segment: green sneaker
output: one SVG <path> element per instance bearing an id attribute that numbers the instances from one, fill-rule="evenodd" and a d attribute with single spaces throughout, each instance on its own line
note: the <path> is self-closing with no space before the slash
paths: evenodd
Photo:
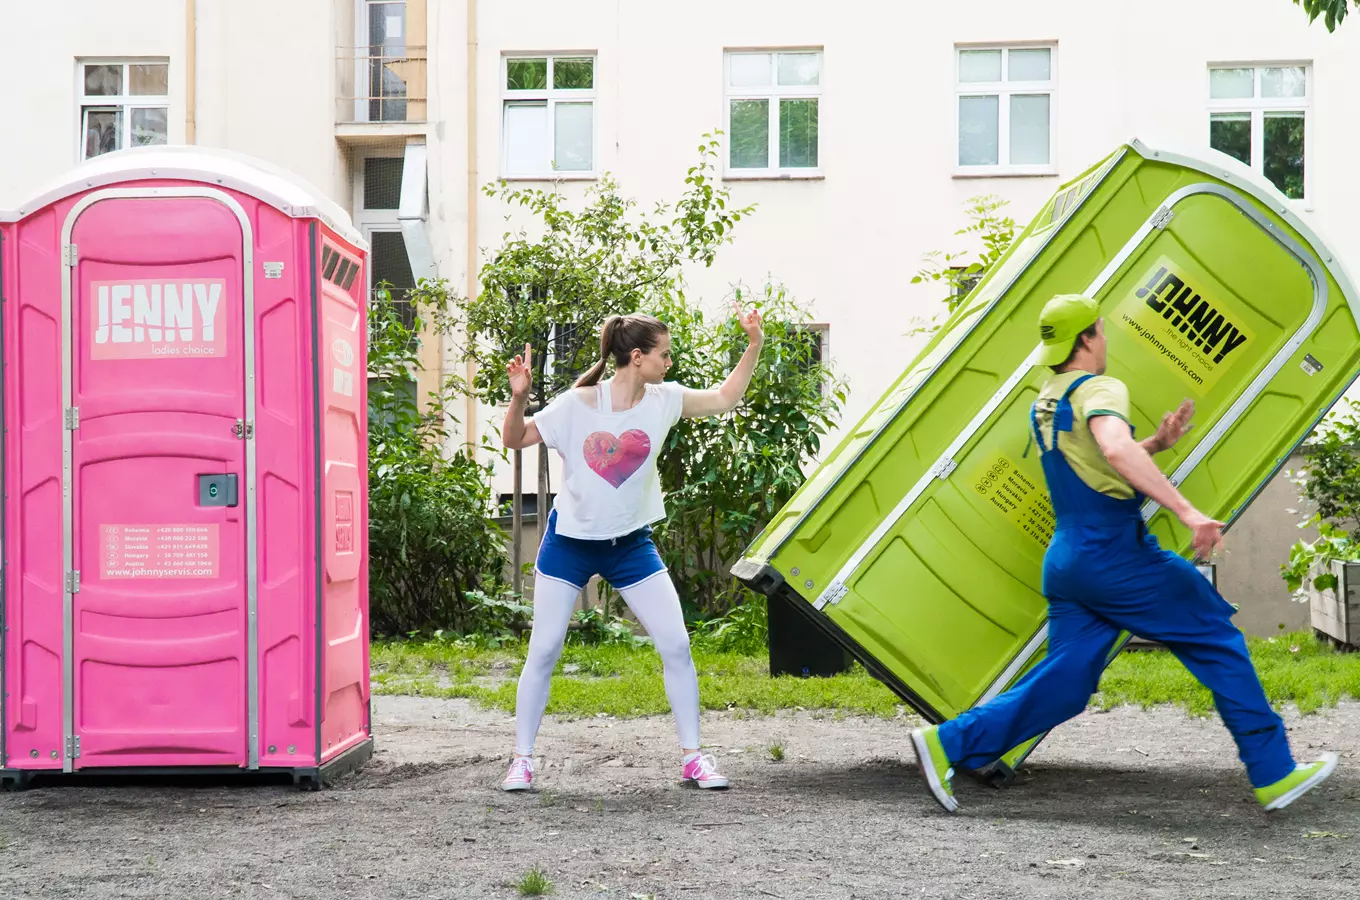
<path id="1" fill-rule="evenodd" d="M 1267 811 L 1282 809 L 1322 782 L 1332 774 L 1338 764 L 1339 758 L 1335 752 L 1327 752 L 1316 762 L 1305 765 L 1300 763 L 1292 773 L 1274 784 L 1256 789 L 1255 793 L 1258 800 Z"/>
<path id="2" fill-rule="evenodd" d="M 948 813 L 958 810 L 958 803 L 953 795 L 950 780 L 954 774 L 938 736 L 938 726 L 931 726 L 913 730 L 911 734 L 913 746 L 917 756 L 921 773 L 935 799 Z"/>

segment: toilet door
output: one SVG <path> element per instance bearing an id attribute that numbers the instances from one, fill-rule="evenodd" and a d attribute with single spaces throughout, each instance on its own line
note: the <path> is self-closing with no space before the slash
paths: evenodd
<path id="1" fill-rule="evenodd" d="M 69 295 L 66 423 L 68 728 L 67 769 L 133 766 L 244 766 L 250 764 L 251 673 L 246 508 L 248 426 L 245 279 L 249 270 L 245 227 L 232 206 L 201 191 L 186 190 L 169 196 L 118 191 L 73 213 L 66 260 Z"/>

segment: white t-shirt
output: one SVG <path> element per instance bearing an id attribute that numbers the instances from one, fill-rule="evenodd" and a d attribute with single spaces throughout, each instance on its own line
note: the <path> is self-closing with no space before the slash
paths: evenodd
<path id="1" fill-rule="evenodd" d="M 578 539 L 603 540 L 619 537 L 666 518 L 655 460 L 669 431 L 682 416 L 683 386 L 673 382 L 645 386 L 644 398 L 629 410 L 611 411 L 610 379 L 598 384 L 596 409 L 586 404 L 575 387 L 563 393 L 532 418 L 544 443 L 563 458 L 563 484 L 553 504 L 557 514 L 556 533 Z"/>

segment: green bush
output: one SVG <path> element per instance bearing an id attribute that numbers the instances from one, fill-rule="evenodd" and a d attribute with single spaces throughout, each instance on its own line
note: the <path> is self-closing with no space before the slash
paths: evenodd
<path id="1" fill-rule="evenodd" d="M 657 463 L 668 509 L 668 519 L 657 528 L 656 541 L 691 619 L 724 615 L 753 596 L 728 573 L 732 564 L 805 480 L 804 468 L 815 457 L 827 432 L 834 426 L 846 397 L 845 385 L 820 358 L 820 340 L 809 326 L 810 312 L 777 285 L 769 283 L 754 301 L 762 314 L 766 339 L 760 360 L 742 404 L 731 415 L 681 420 L 668 436 Z M 727 377 L 749 341 L 730 313 L 709 319 L 679 293 L 666 296 L 651 311 L 670 327 L 674 362 L 669 378 L 695 388 L 717 387 Z M 734 299 L 746 309 L 753 301 L 738 288 Z"/>
<path id="2" fill-rule="evenodd" d="M 764 655 L 768 647 L 768 606 L 766 597 L 748 591 L 741 603 L 722 615 L 702 623 L 696 629 L 696 637 L 708 648 L 717 652 L 739 653 L 754 656 Z"/>
<path id="3" fill-rule="evenodd" d="M 1315 527 L 1320 535 L 1316 541 L 1300 541 L 1292 548 L 1289 562 L 1281 566 L 1282 576 L 1292 591 L 1301 598 L 1310 586 L 1317 590 L 1335 590 L 1339 582 L 1329 566 L 1334 562 L 1352 562 L 1360 560 L 1360 450 L 1360 404 L 1344 399 L 1326 418 L 1304 447 L 1304 467 L 1290 479 L 1298 486 L 1303 499 L 1316 507 L 1316 512 L 1300 524 L 1300 528 Z"/>
<path id="4" fill-rule="evenodd" d="M 396 635 L 443 628 L 457 633 L 521 631 L 524 620 L 502 596 L 505 538 L 491 520 L 490 469 L 462 450 L 446 456 L 443 451 L 448 435 L 447 407 L 460 393 L 461 383 L 451 378 L 430 394 L 422 409 L 415 386 L 422 318 L 418 315 L 411 327 L 403 323 L 401 309 L 384 290 L 370 307 L 369 368 L 369 496 L 370 614 L 374 633 Z M 437 339 L 450 324 L 436 311 L 430 335 Z M 417 309 L 424 311 L 422 288 L 414 292 Z"/>

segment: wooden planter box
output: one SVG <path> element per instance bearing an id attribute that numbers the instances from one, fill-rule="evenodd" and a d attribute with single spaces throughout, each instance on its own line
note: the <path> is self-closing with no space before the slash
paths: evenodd
<path id="1" fill-rule="evenodd" d="M 1338 586 L 1335 591 L 1327 590 L 1318 591 L 1310 587 L 1308 591 L 1312 627 L 1315 631 L 1350 649 L 1360 648 L 1360 563 L 1348 563 L 1332 562 L 1329 569 L 1338 577 Z"/>

